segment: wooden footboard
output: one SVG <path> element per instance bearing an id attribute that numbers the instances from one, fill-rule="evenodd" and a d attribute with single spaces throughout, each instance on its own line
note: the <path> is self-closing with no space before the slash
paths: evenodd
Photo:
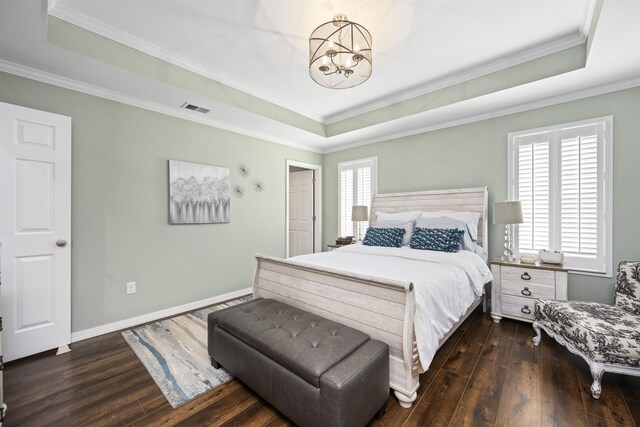
<path id="1" fill-rule="evenodd" d="M 408 407 L 415 398 L 419 383 L 418 372 L 419 361 L 416 348 L 413 327 L 415 308 L 415 296 L 412 283 L 385 279 L 313 266 L 293 261 L 256 254 L 257 264 L 253 287 L 255 297 L 272 298 L 341 323 L 364 332 L 373 338 L 387 343 L 390 348 L 390 385 L 403 406 Z"/>

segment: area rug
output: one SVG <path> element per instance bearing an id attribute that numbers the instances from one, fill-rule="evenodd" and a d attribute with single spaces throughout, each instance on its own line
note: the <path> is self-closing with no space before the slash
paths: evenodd
<path id="1" fill-rule="evenodd" d="M 251 300 L 252 296 L 247 296 L 186 314 L 138 327 L 122 332 L 123 337 L 138 357 L 173 408 L 176 408 L 196 397 L 229 381 L 233 377 L 225 370 L 212 368 L 207 348 L 207 315 L 211 312 Z"/>

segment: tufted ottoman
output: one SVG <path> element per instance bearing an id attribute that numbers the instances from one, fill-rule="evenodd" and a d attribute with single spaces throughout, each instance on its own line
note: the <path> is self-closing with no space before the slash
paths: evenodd
<path id="1" fill-rule="evenodd" d="M 381 417 L 389 394 L 389 351 L 387 345 L 351 328 L 271 299 L 257 299 L 208 314 L 208 350 L 214 367 L 223 366 L 296 424 L 304 426 L 355 426 L 367 424 L 374 416 Z"/>

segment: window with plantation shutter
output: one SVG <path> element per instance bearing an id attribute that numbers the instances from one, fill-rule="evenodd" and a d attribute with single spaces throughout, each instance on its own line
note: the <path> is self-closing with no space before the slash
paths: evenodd
<path id="1" fill-rule="evenodd" d="M 338 163 L 339 197 L 339 236 L 354 236 L 353 222 L 351 219 L 353 205 L 365 205 L 370 207 L 371 199 L 376 190 L 377 178 L 377 158 L 372 158 L 362 159 L 346 162 Z"/>
<path id="2" fill-rule="evenodd" d="M 565 262 L 570 269 L 576 272 L 611 275 L 612 261 L 611 245 L 612 225 L 612 116 L 509 134 L 509 200 L 521 200 L 524 223 L 515 227 L 514 242 L 516 253 L 536 253 L 541 249 L 561 251 L 565 254 Z"/>

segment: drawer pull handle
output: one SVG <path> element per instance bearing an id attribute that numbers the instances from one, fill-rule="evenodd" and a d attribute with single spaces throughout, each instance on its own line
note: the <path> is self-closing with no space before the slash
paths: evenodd
<path id="1" fill-rule="evenodd" d="M 527 280 L 527 281 L 531 279 L 531 277 L 528 272 L 526 272 L 521 275 L 521 279 L 526 280 Z"/>
<path id="2" fill-rule="evenodd" d="M 521 307 L 521 312 L 526 315 L 531 314 L 531 310 L 530 310 L 528 305 L 525 305 L 522 309 Z"/>
<path id="3" fill-rule="evenodd" d="M 528 287 L 524 287 L 524 288 L 521 292 L 522 295 L 527 296 L 531 296 L 532 294 Z"/>

